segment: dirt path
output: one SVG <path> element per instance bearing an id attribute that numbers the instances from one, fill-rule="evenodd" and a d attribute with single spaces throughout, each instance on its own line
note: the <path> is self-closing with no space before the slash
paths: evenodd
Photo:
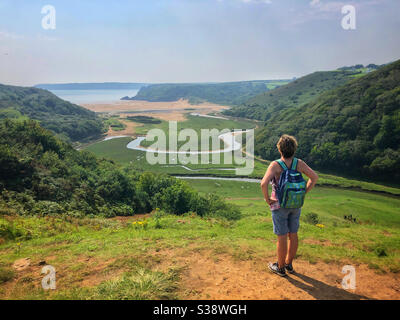
<path id="1" fill-rule="evenodd" d="M 153 261 L 151 269 L 165 272 L 171 268 L 180 270 L 179 290 L 178 294 L 181 299 L 195 299 L 228 300 L 232 299 L 245 300 L 351 300 L 388 299 L 400 300 L 400 274 L 389 273 L 379 274 L 365 265 L 354 264 L 356 272 L 356 290 L 344 290 L 340 284 L 344 276 L 341 271 L 344 264 L 320 262 L 313 264 L 303 260 L 296 260 L 294 264 L 297 273 L 283 278 L 269 272 L 267 268 L 268 262 L 273 260 L 274 256 L 262 258 L 252 256 L 250 252 L 243 251 L 243 256 L 237 256 L 226 253 L 221 253 L 218 248 L 210 249 L 190 245 L 184 248 L 170 248 L 147 252 L 148 261 Z M 94 259 L 83 255 L 75 261 L 89 266 L 84 275 L 75 275 L 66 267 L 58 268 L 58 279 L 65 282 L 76 282 L 82 287 L 90 287 L 98 285 L 103 281 L 119 278 L 124 270 L 105 272 L 118 258 L 105 259 Z M 42 265 L 21 259 L 13 268 L 22 266 L 19 270 L 16 278 L 2 285 L 3 294 L 2 299 L 9 299 L 11 294 L 15 294 L 16 284 L 29 280 L 30 284 L 36 283 L 35 287 L 39 288 L 39 284 L 43 276 L 40 272 Z M 51 263 L 56 256 L 46 257 L 46 263 Z M 28 290 L 25 285 L 17 290 Z"/>
<path id="2" fill-rule="evenodd" d="M 344 290 L 340 284 L 345 274 L 340 273 L 343 265 L 319 262 L 315 264 L 300 260 L 295 262 L 296 274 L 283 278 L 271 273 L 267 269 L 267 263 L 275 258 L 237 260 L 226 254 L 216 254 L 211 251 L 184 251 L 171 250 L 153 253 L 160 256 L 161 261 L 172 261 L 174 266 L 183 268 L 181 279 L 182 288 L 181 293 L 182 298 L 191 299 L 250 299 L 255 300 L 274 299 L 324 299 L 340 299 L 349 300 L 372 299 L 400 299 L 400 275 L 392 274 L 378 274 L 364 265 L 354 265 L 356 272 L 356 290 Z M 165 263 L 162 268 L 171 267 L 170 263 Z"/>

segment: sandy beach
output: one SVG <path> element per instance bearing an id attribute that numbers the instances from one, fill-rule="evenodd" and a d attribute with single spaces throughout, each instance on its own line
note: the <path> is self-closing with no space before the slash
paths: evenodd
<path id="1" fill-rule="evenodd" d="M 213 112 L 219 112 L 230 107 L 226 106 L 223 106 L 210 103 L 204 103 L 193 105 L 186 100 L 181 99 L 181 100 L 170 102 L 152 102 L 135 100 L 125 101 L 117 101 L 114 103 L 107 103 L 85 104 L 81 105 L 84 107 L 95 112 L 98 112 L 114 114 L 120 114 L 122 118 L 131 115 L 145 115 L 150 116 L 164 120 L 173 120 L 180 121 L 185 120 L 184 113 L 193 112 L 203 114 L 207 114 Z"/>
<path id="2" fill-rule="evenodd" d="M 87 104 L 80 104 L 84 107 L 92 111 L 100 113 L 117 114 L 120 116 L 120 121 L 127 126 L 124 130 L 116 131 L 112 130 L 110 126 L 107 136 L 131 135 L 131 136 L 135 135 L 135 127 L 143 125 L 130 121 L 124 120 L 127 116 L 138 115 L 149 116 L 167 121 L 182 121 L 186 120 L 185 114 L 191 113 L 206 114 L 214 112 L 219 112 L 230 107 L 208 103 L 204 103 L 193 105 L 186 100 L 181 99 L 181 100 L 170 102 L 155 102 L 131 100 L 127 101 L 116 101 L 112 103 L 108 102 Z"/>

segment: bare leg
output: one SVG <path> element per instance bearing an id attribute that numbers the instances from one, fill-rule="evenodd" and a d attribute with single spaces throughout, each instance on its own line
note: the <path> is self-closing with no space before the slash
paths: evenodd
<path id="1" fill-rule="evenodd" d="M 278 236 L 277 247 L 278 260 L 279 268 L 285 267 L 284 266 L 285 260 L 287 253 L 287 234 L 283 235 L 280 235 Z"/>
<path id="2" fill-rule="evenodd" d="M 289 233 L 289 244 L 288 253 L 286 261 L 287 264 L 293 263 L 292 262 L 296 254 L 298 246 L 298 237 L 297 233 Z"/>

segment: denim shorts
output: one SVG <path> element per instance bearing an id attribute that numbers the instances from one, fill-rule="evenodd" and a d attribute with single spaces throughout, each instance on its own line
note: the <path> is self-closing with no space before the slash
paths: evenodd
<path id="1" fill-rule="evenodd" d="M 272 211 L 273 230 L 276 235 L 284 235 L 288 233 L 297 233 L 299 228 L 299 220 L 301 212 L 301 208 L 293 209 L 280 208 Z"/>

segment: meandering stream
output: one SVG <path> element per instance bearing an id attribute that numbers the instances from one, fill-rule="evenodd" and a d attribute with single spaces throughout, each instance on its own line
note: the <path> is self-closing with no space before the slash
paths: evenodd
<path id="1" fill-rule="evenodd" d="M 230 177 L 225 177 L 205 176 L 175 176 L 175 177 L 180 179 L 197 180 L 215 180 L 234 181 L 246 182 L 257 183 L 261 183 L 261 179 L 250 178 Z"/>
<path id="2" fill-rule="evenodd" d="M 225 146 L 224 149 L 213 150 L 191 151 L 184 151 L 160 150 L 149 148 L 144 147 L 140 145 L 142 141 L 147 138 L 143 136 L 139 137 L 128 143 L 126 147 L 129 149 L 142 151 L 147 152 L 167 154 L 192 154 L 196 155 L 205 154 L 210 154 L 223 153 L 235 151 L 240 150 L 242 146 L 241 142 L 236 141 L 235 136 L 240 135 L 244 133 L 250 132 L 250 130 L 244 130 L 240 131 L 237 131 L 224 133 L 219 135 L 218 138 L 223 141 Z"/>
<path id="3" fill-rule="evenodd" d="M 132 150 L 136 150 L 146 152 L 158 153 L 167 154 L 187 154 L 195 155 L 208 154 L 217 154 L 230 152 L 237 151 L 242 149 L 242 143 L 237 141 L 235 137 L 244 133 L 250 132 L 249 128 L 248 130 L 234 131 L 229 132 L 220 134 L 218 138 L 223 141 L 224 145 L 223 149 L 214 150 L 190 151 L 184 151 L 160 150 L 144 147 L 140 144 L 147 138 L 144 136 L 140 136 L 136 138 L 127 144 L 127 148 Z M 186 170 L 191 171 L 203 171 L 212 170 L 231 171 L 235 171 L 237 168 L 205 168 L 193 169 L 183 165 L 167 165 L 163 167 L 175 167 L 179 166 Z M 221 119 L 229 119 L 222 117 L 209 115 L 205 115 L 197 113 L 191 113 L 191 115 L 205 117 Z M 127 137 L 128 136 L 114 136 L 106 137 L 103 141 L 119 138 Z M 190 177 L 193 178 L 202 178 L 200 177 Z"/>

